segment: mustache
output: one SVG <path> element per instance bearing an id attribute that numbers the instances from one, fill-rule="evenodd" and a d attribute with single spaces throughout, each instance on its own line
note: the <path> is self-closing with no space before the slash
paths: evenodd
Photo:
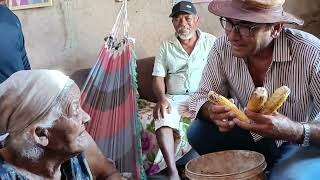
<path id="1" fill-rule="evenodd" d="M 178 30 L 178 32 L 183 33 L 187 33 L 191 31 L 190 28 L 186 27 L 179 27 Z"/>

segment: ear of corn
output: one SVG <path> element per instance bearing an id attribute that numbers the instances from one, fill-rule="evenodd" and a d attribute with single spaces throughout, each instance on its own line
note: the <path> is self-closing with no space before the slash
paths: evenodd
<path id="1" fill-rule="evenodd" d="M 241 111 L 231 102 L 223 96 L 218 94 L 213 91 L 210 91 L 208 94 L 208 100 L 213 103 L 219 105 L 223 105 L 229 107 L 232 112 L 235 113 L 236 117 L 240 120 L 245 122 L 249 122 L 249 120 L 247 116 Z"/>
<path id="2" fill-rule="evenodd" d="M 290 89 L 286 86 L 279 87 L 281 88 L 276 89 L 272 95 L 265 104 L 265 106 L 261 109 L 260 113 L 265 114 L 270 114 L 278 110 L 286 100 L 290 93 Z"/>
<path id="3" fill-rule="evenodd" d="M 249 99 L 249 100 L 247 104 L 247 110 L 254 112 L 259 112 L 264 106 L 265 102 L 266 102 L 268 97 L 267 90 L 263 87 L 259 87 L 255 89 L 255 90 Z"/>

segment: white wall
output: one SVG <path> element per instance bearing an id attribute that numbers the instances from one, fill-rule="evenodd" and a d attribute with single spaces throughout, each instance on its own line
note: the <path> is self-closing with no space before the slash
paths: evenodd
<path id="1" fill-rule="evenodd" d="M 20 17 L 25 35 L 26 45 L 30 61 L 33 68 L 44 68 L 59 69 L 68 73 L 77 69 L 89 67 L 95 62 L 97 54 L 103 42 L 103 38 L 111 29 L 121 4 L 122 3 L 116 3 L 112 0 L 94 0 L 89 1 L 79 0 L 53 0 L 53 7 L 13 11 Z M 136 49 L 138 58 L 142 58 L 154 55 L 161 41 L 172 35 L 173 31 L 171 20 L 168 16 L 170 14 L 172 2 L 171 0 L 129 0 L 129 18 L 130 24 L 129 31 L 132 37 L 136 38 Z M 318 38 L 320 34 L 320 0 L 287 0 L 286 9 L 307 20 L 304 29 L 315 34 Z M 221 35 L 223 32 L 218 21 L 218 18 L 207 11 L 207 3 L 196 5 L 200 18 L 201 29 L 217 36 Z M 68 9 L 66 5 L 67 1 L 71 3 L 72 8 Z"/>

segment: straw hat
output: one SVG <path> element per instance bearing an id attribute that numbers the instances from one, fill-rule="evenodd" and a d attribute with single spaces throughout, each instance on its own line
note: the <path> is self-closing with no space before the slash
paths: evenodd
<path id="1" fill-rule="evenodd" d="M 274 23 L 279 22 L 288 23 L 292 23 L 300 25 L 303 25 L 304 21 L 301 19 L 291 14 L 284 11 L 283 9 L 283 5 L 285 2 L 285 0 L 214 0 L 208 5 L 208 10 L 212 13 L 218 16 L 235 19 L 258 23 Z"/>

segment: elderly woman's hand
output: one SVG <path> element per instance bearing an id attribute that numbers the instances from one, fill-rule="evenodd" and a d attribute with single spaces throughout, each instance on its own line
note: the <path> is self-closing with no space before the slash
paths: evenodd
<path id="1" fill-rule="evenodd" d="M 285 140 L 293 142 L 300 142 L 302 137 L 303 137 L 303 125 L 299 123 L 295 122 L 291 120 L 287 117 L 279 113 L 275 112 L 273 114 L 269 115 L 265 115 L 248 111 L 245 111 L 246 114 L 251 121 L 251 123 L 247 123 L 234 118 L 234 122 L 240 127 L 249 131 L 254 132 L 264 137 L 272 138 L 274 139 Z"/>

